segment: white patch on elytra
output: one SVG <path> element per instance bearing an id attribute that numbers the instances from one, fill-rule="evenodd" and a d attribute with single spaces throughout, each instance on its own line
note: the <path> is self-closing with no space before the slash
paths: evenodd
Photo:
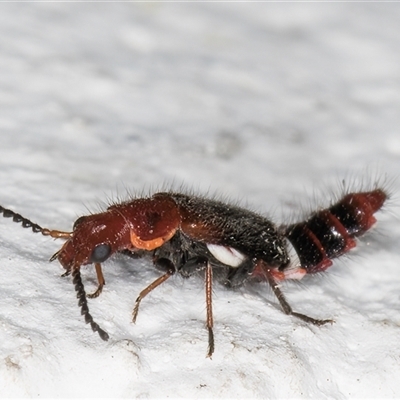
<path id="1" fill-rule="evenodd" d="M 231 247 L 227 247 L 219 245 L 207 244 L 207 247 L 211 254 L 219 261 L 224 264 L 235 268 L 242 264 L 246 258 L 243 254 Z"/>

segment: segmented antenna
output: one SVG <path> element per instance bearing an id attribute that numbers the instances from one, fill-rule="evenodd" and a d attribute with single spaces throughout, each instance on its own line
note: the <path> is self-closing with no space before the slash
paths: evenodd
<path id="1" fill-rule="evenodd" d="M 31 228 L 33 232 L 37 233 L 39 232 L 43 233 L 44 229 L 37 224 L 23 217 L 19 214 L 9 209 L 5 208 L 0 205 L 0 213 L 2 213 L 4 218 L 11 218 L 12 216 L 13 221 L 17 223 L 22 223 L 22 227 L 27 228 Z"/>
<path id="2" fill-rule="evenodd" d="M 42 228 L 42 227 L 17 213 L 9 209 L 5 208 L 0 205 L 0 213 L 2 213 L 4 218 L 12 218 L 15 223 L 21 223 L 23 228 L 31 228 L 34 233 L 41 233 L 45 236 L 50 236 L 53 238 L 67 238 L 71 237 L 72 233 L 55 230 L 50 230 L 46 228 Z"/>
<path id="3" fill-rule="evenodd" d="M 77 294 L 78 304 L 81 308 L 81 315 L 83 315 L 85 319 L 85 322 L 90 324 L 93 331 L 98 333 L 101 339 L 107 341 L 109 337 L 108 333 L 101 329 L 99 325 L 95 322 L 94 322 L 93 318 L 89 312 L 86 295 L 85 289 L 81 279 L 80 270 L 75 268 L 72 272 L 73 282 L 75 286 L 75 290 Z"/>

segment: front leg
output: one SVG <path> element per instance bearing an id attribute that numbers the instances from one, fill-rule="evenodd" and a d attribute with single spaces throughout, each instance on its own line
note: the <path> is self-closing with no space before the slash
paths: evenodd
<path id="1" fill-rule="evenodd" d="M 101 265 L 100 263 L 95 263 L 96 275 L 97 275 L 98 283 L 98 287 L 95 292 L 92 293 L 87 295 L 88 298 L 97 298 L 102 292 L 103 288 L 105 284 L 105 280 L 102 272 Z"/>

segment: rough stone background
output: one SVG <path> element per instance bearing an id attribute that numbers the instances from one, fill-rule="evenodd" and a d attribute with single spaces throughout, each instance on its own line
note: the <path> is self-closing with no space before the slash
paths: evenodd
<path id="1" fill-rule="evenodd" d="M 342 178 L 350 189 L 370 188 L 380 179 L 392 195 L 373 232 L 365 237 L 353 254 L 340 260 L 325 274 L 286 284 L 283 288 L 294 309 L 319 318 L 334 317 L 336 324 L 316 328 L 283 314 L 265 283 L 231 291 L 214 284 L 214 301 L 216 350 L 212 360 L 206 359 L 205 300 L 202 278 L 172 278 L 143 301 L 136 326 L 129 322 L 135 298 L 159 273 L 145 260 L 114 258 L 104 265 L 107 286 L 100 298 L 89 302 L 93 316 L 112 338 L 105 344 L 82 321 L 70 278 L 60 278 L 62 267 L 47 260 L 62 244 L 22 229 L 4 218 L 0 222 L 0 397 L 217 397 L 226 398 L 331 397 L 400 397 L 400 325 L 399 182 L 396 178 L 400 167 L 400 4 L 392 3 L 48 3 L 0 3 L 0 203 L 47 227 L 70 231 L 75 219 L 113 199 L 156 189 L 163 185 L 181 184 L 200 192 L 219 193 L 269 215 L 277 223 L 302 217 L 307 210 L 326 205 L 342 193 Z M 83 270 L 87 291 L 97 284 L 92 266 Z"/>

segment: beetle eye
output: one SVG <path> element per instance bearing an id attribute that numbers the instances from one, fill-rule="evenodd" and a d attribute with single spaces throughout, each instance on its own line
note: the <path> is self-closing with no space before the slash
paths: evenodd
<path id="1" fill-rule="evenodd" d="M 90 258 L 90 262 L 96 263 L 100 263 L 103 262 L 110 256 L 111 252 L 111 246 L 108 244 L 101 244 L 97 246 L 94 249 Z"/>

